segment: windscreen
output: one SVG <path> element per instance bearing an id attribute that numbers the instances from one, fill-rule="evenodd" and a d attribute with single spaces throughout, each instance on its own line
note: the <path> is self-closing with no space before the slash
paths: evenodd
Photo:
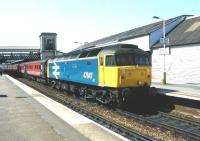
<path id="1" fill-rule="evenodd" d="M 107 66 L 125 66 L 140 65 L 150 65 L 150 59 L 149 55 L 145 54 L 117 54 L 119 55 L 107 56 L 106 61 Z"/>

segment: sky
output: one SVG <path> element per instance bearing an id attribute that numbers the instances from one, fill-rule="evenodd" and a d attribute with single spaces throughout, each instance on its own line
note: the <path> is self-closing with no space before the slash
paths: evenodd
<path id="1" fill-rule="evenodd" d="M 57 49 L 64 52 L 68 52 L 82 45 L 73 42 L 85 43 L 83 42 L 89 42 L 115 34 L 159 21 L 151 17 L 158 16 L 164 19 L 167 19 L 182 15 L 200 15 L 200 0 L 0 0 L 0 46 L 39 46 L 40 44 L 39 35 L 43 32 L 53 32 L 57 33 Z"/>

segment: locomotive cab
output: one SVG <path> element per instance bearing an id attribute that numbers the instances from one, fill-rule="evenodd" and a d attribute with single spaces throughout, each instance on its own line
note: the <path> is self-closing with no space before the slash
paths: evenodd
<path id="1" fill-rule="evenodd" d="M 99 56 L 99 83 L 101 86 L 117 88 L 137 87 L 144 86 L 150 86 L 151 80 L 151 72 L 150 55 L 149 53 L 142 50 L 138 48 L 134 45 L 128 45 L 125 44 L 117 46 L 107 48 L 100 53 Z"/>

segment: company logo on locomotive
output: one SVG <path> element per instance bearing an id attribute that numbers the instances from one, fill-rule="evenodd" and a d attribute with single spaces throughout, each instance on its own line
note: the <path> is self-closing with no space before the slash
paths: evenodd
<path id="1" fill-rule="evenodd" d="M 53 64 L 55 65 L 51 68 L 55 71 L 53 71 L 53 75 L 54 75 L 57 80 L 58 78 L 58 77 L 60 74 L 61 73 L 57 71 L 61 68 L 54 62 Z"/>

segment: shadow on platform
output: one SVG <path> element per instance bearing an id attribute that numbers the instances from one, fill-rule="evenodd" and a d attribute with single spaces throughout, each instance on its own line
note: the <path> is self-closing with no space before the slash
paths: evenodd
<path id="1" fill-rule="evenodd" d="M 177 90 L 168 89 L 164 88 L 157 88 L 158 93 L 164 94 L 167 93 L 177 92 Z"/>

